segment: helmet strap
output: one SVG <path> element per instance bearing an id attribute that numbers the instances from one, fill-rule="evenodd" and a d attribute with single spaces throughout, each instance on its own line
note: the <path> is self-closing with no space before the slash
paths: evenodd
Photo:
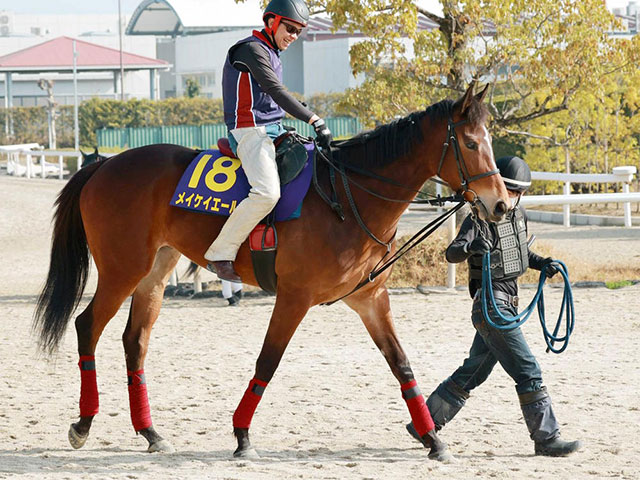
<path id="1" fill-rule="evenodd" d="M 282 17 L 279 15 L 274 15 L 274 20 L 271 27 L 268 26 L 268 20 L 265 24 L 265 30 L 270 36 L 274 37 L 274 41 L 275 39 L 275 33 L 277 30 L 281 22 Z"/>

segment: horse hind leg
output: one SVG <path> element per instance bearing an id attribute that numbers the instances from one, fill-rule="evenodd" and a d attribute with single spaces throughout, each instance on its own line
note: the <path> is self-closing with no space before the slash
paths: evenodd
<path id="1" fill-rule="evenodd" d="M 144 436 L 149 443 L 148 452 L 173 452 L 173 447 L 157 433 L 152 424 L 144 370 L 144 361 L 147 353 L 151 330 L 159 314 L 166 285 L 180 257 L 180 253 L 175 249 L 168 247 L 163 247 L 157 252 L 154 264 L 148 275 L 141 280 L 134 292 L 128 321 L 122 338 L 125 352 L 128 378 L 129 399 L 132 423 L 136 432 Z"/>
<path id="2" fill-rule="evenodd" d="M 70 443 L 74 449 L 81 448 L 86 443 L 93 420 L 99 409 L 99 398 L 97 384 L 95 357 L 95 352 L 98 341 L 107 323 L 111 320 L 127 297 L 131 295 L 139 279 L 131 277 L 127 280 L 121 276 L 111 278 L 104 274 L 99 277 L 96 292 L 91 302 L 77 318 L 75 324 L 78 342 L 79 364 L 81 375 L 80 410 L 80 420 L 69 427 L 68 438 Z"/>

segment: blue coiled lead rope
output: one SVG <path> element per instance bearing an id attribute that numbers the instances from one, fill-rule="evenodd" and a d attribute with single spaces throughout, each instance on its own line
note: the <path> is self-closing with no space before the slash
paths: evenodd
<path id="1" fill-rule="evenodd" d="M 492 288 L 490 262 L 490 253 L 488 252 L 483 256 L 482 275 L 482 312 L 487 322 L 493 327 L 500 330 L 510 330 L 521 326 L 530 316 L 537 304 L 539 317 L 547 347 L 547 352 L 561 353 L 567 348 L 570 336 L 574 328 L 575 320 L 573 297 L 566 265 L 562 261 L 556 260 L 552 261 L 560 266 L 559 271 L 563 278 L 564 290 L 561 307 L 553 333 L 550 333 L 546 326 L 543 290 L 546 279 L 545 271 L 548 265 L 544 266 L 541 272 L 536 293 L 530 304 L 518 314 L 514 316 L 508 316 L 503 314 L 496 304 Z M 489 299 L 497 317 L 505 323 L 504 325 L 496 324 L 489 315 L 487 299 Z M 564 336 L 557 336 L 563 319 L 564 312 L 566 327 Z M 553 347 L 556 342 L 562 342 L 562 346 L 558 348 Z"/>

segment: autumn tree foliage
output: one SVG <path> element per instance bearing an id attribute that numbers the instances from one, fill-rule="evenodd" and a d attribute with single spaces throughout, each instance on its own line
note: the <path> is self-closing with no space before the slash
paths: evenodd
<path id="1" fill-rule="evenodd" d="M 370 126 L 419 109 L 444 98 L 456 98 L 472 80 L 491 84 L 488 103 L 492 116 L 490 127 L 499 149 L 516 151 L 526 155 L 535 168 L 548 170 L 605 171 L 618 164 L 638 164 L 638 138 L 640 134 L 638 111 L 638 60 L 640 43 L 637 38 L 622 38 L 611 33 L 624 29 L 600 0 L 441 0 L 442 12 L 435 13 L 422 7 L 420 0 L 307 0 L 312 12 L 330 17 L 335 28 L 365 35 L 350 51 L 353 74 L 366 73 L 365 83 L 348 91 L 337 110 L 355 115 Z M 419 13 L 438 25 L 435 29 L 419 28 Z"/>

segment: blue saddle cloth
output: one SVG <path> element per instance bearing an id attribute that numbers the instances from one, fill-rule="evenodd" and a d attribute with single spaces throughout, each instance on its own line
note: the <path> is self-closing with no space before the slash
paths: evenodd
<path id="1" fill-rule="evenodd" d="M 229 216 L 240 202 L 248 196 L 251 187 L 243 170 L 239 159 L 228 156 L 218 150 L 212 150 L 202 151 L 190 164 L 182 176 L 173 195 L 170 205 L 189 210 L 216 215 Z M 276 222 L 300 217 L 301 204 L 309 188 L 312 177 L 312 169 L 314 149 L 314 143 L 304 145 L 308 153 L 308 157 L 303 169 L 297 177 L 286 185 L 281 185 L 281 197 L 274 209 Z"/>

